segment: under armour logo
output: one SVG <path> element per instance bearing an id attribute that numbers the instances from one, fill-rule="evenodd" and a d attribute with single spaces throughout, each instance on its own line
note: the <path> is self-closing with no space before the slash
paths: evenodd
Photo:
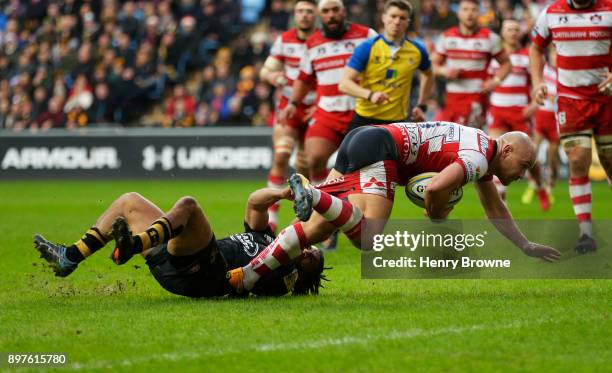
<path id="1" fill-rule="evenodd" d="M 363 188 L 366 188 L 374 186 L 374 185 L 378 187 L 383 187 L 385 186 L 384 182 L 378 180 L 374 177 L 371 177 L 369 181 L 363 184 Z"/>
<path id="2" fill-rule="evenodd" d="M 173 147 L 169 146 L 164 146 L 160 153 L 156 152 L 155 147 L 151 145 L 144 148 L 142 154 L 143 156 L 143 160 L 142 164 L 143 168 L 150 171 L 155 169 L 156 165 L 159 163 L 164 171 L 170 170 L 175 167 L 174 156 L 175 152 Z"/>

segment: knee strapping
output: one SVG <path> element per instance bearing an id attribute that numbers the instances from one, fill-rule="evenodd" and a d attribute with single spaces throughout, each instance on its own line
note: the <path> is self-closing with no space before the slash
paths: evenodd
<path id="1" fill-rule="evenodd" d="M 575 147 L 580 147 L 590 149 L 592 148 L 592 134 L 589 130 L 581 133 L 569 134 L 561 137 L 560 141 L 561 145 L 566 152 L 570 150 Z"/>
<path id="2" fill-rule="evenodd" d="M 293 138 L 289 136 L 283 136 L 274 143 L 273 149 L 275 153 L 279 153 L 292 154 L 295 146 L 295 142 Z"/>

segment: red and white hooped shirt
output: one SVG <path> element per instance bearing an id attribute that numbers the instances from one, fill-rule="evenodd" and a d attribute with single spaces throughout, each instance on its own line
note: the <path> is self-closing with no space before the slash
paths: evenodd
<path id="1" fill-rule="evenodd" d="M 497 34 L 486 28 L 480 28 L 472 35 L 465 35 L 461 34 L 458 27 L 454 27 L 445 31 L 439 38 L 436 43 L 435 52 L 444 57 L 447 68 L 460 69 L 461 73 L 458 79 L 449 80 L 446 84 L 447 96 L 450 100 L 473 96 L 481 94 L 483 84 L 488 76 L 488 67 L 491 59 L 500 59 L 506 54 L 501 44 L 501 39 Z"/>
<path id="2" fill-rule="evenodd" d="M 580 99 L 608 102 L 612 99 L 599 92 L 597 85 L 603 80 L 601 75 L 611 71 L 612 65 L 611 43 L 612 39 L 612 0 L 597 0 L 592 6 L 582 9 L 572 9 L 565 0 L 557 0 L 541 13 L 531 34 L 532 41 L 539 47 L 543 49 L 552 42 L 556 46 L 557 56 L 557 91 L 559 96 Z"/>
<path id="3" fill-rule="evenodd" d="M 271 48 L 270 55 L 283 63 L 285 75 L 288 83 L 282 87 L 282 95 L 286 100 L 290 100 L 293 92 L 293 82 L 298 78 L 299 72 L 300 59 L 305 53 L 307 48 L 305 40 L 300 40 L 297 33 L 297 30 L 294 28 L 284 32 L 276 39 Z M 312 105 L 315 101 L 317 94 L 313 91 L 307 94 L 302 103 L 306 105 Z"/>
<path id="4" fill-rule="evenodd" d="M 530 97 L 530 86 L 529 63 L 528 49 L 525 48 L 508 54 L 512 65 L 512 69 L 510 73 L 492 93 L 490 97 L 490 102 L 491 106 L 503 108 L 523 108 L 529 105 Z M 489 71 L 493 75 L 496 73 L 500 66 L 496 60 L 492 60 Z"/>
<path id="5" fill-rule="evenodd" d="M 342 71 L 350 58 L 355 48 L 364 41 L 377 35 L 375 31 L 365 26 L 352 23 L 341 38 L 335 39 L 325 37 L 322 30 L 318 30 L 306 40 L 307 49 L 300 61 L 300 68 L 299 79 L 312 84 L 316 83 L 317 104 L 319 110 L 334 114 L 342 114 L 351 116 L 355 106 L 355 98 L 340 92 L 338 85 L 342 77 Z"/>

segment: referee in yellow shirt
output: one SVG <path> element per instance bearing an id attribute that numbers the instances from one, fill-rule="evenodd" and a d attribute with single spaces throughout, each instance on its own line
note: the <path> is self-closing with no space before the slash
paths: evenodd
<path id="1" fill-rule="evenodd" d="M 406 34 L 412 13 L 412 6 L 405 0 L 388 0 L 385 4 L 382 19 L 384 26 L 384 33 L 368 40 L 358 46 L 345 68 L 339 86 L 340 91 L 357 98 L 356 109 L 349 130 L 368 124 L 383 124 L 411 120 L 424 122 L 427 109 L 426 101 L 431 92 L 434 80 L 429 56 L 424 46 L 407 38 Z M 409 117 L 409 103 L 415 70 L 420 70 L 421 76 L 419 95 L 416 106 Z"/>

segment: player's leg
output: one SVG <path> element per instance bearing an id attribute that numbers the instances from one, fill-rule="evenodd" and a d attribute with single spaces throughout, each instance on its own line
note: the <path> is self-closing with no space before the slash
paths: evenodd
<path id="1" fill-rule="evenodd" d="M 554 188 L 558 175 L 559 153 L 559 140 L 557 135 L 555 142 L 554 138 L 549 138 L 549 143 L 547 155 L 547 161 L 549 172 L 549 186 L 551 189 Z"/>
<path id="2" fill-rule="evenodd" d="M 125 223 L 124 219 L 117 219 L 113 225 L 113 233 L 117 246 L 113 258 L 117 264 L 122 264 L 139 252 L 145 257 L 151 248 L 164 243 L 168 243 L 168 253 L 177 256 L 186 256 L 195 254 L 207 246 L 213 238 L 211 226 L 198 203 L 193 197 L 181 197 L 169 211 L 161 216 L 149 226 L 142 229 L 141 226 L 133 227 Z M 139 233 L 134 235 L 130 232 L 130 228 Z"/>
<path id="3" fill-rule="evenodd" d="M 540 205 L 540 206 L 543 211 L 549 211 L 551 203 L 545 182 L 543 180 L 543 175 L 542 168 L 539 162 L 536 160 L 533 168 L 529 170 L 528 177 L 528 190 L 536 191 Z M 530 123 L 521 110 L 513 110 L 509 116 L 508 122 L 510 125 L 512 131 L 517 131 L 525 133 L 532 139 L 534 135 Z M 526 203 L 526 200 L 521 202 Z"/>
<path id="4" fill-rule="evenodd" d="M 275 189 L 283 189 L 286 181 L 289 164 L 289 160 L 296 146 L 298 139 L 298 132 L 290 126 L 284 126 L 277 123 L 274 127 L 272 136 L 273 144 L 273 157 L 272 166 L 268 174 L 268 178 L 267 187 Z M 278 211 L 281 203 L 276 203 L 268 208 L 269 219 L 269 223 L 273 230 L 275 230 L 278 222 Z"/>
<path id="5" fill-rule="evenodd" d="M 593 117 L 589 115 L 589 103 L 558 96 L 556 117 L 560 132 L 561 144 L 568 158 L 570 179 L 569 184 L 569 192 L 574 212 L 580 228 L 580 236 L 575 248 L 577 252 L 582 253 L 596 250 L 596 245 L 593 238 L 592 221 L 592 191 L 588 173 L 592 159 L 592 149 Z"/>
<path id="6" fill-rule="evenodd" d="M 284 229 L 273 242 L 246 266 L 229 272 L 230 284 L 239 291 L 243 289 L 250 290 L 260 277 L 281 266 L 288 264 L 300 255 L 303 249 L 326 238 L 335 230 L 339 229 L 346 233 L 349 238 L 355 242 L 360 243 L 361 230 L 363 219 L 363 215 L 360 209 L 349 202 L 345 201 L 312 187 L 303 176 L 296 174 L 290 177 L 289 183 L 294 195 L 294 201 L 296 205 L 307 200 L 308 208 L 314 210 L 315 214 L 301 214 L 307 210 L 301 206 L 295 206 L 300 218 L 309 220 L 303 223 L 299 222 Z"/>
<path id="7" fill-rule="evenodd" d="M 64 277 L 74 271 L 79 263 L 105 246 L 108 241 L 112 239 L 112 225 L 116 218 L 122 216 L 136 228 L 143 229 L 156 219 L 162 215 L 162 211 L 154 204 L 139 194 L 133 192 L 123 194 L 108 207 L 97 220 L 93 227 L 86 231 L 83 237 L 70 246 L 66 246 L 50 242 L 40 235 L 36 235 L 34 241 L 36 247 L 44 258 L 51 263 L 56 275 Z"/>
<path id="8" fill-rule="evenodd" d="M 327 165 L 329 158 L 337 149 L 342 139 L 341 135 L 332 129 L 320 123 L 315 123 L 306 131 L 305 142 L 305 150 L 309 167 L 310 180 L 313 185 L 317 185 L 325 181 L 329 172 Z"/>

